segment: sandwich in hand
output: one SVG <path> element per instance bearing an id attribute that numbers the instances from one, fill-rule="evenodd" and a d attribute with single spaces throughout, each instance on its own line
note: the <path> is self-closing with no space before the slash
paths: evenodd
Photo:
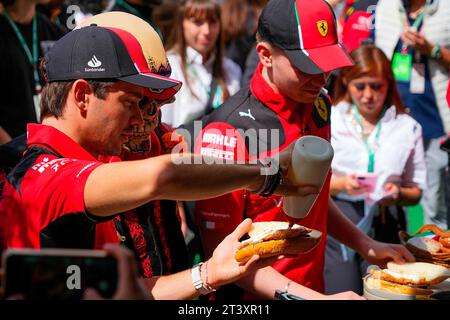
<path id="1" fill-rule="evenodd" d="M 366 279 L 366 285 L 370 288 L 385 290 L 394 293 L 416 295 L 428 295 L 434 293 L 429 287 L 445 280 L 450 277 L 450 270 L 445 267 L 429 263 L 417 262 L 401 264 L 397 264 L 393 262 L 389 262 L 387 265 L 387 269 L 379 270 L 370 270 L 371 276 Z"/>
<path id="2" fill-rule="evenodd" d="M 295 255 L 308 252 L 316 246 L 320 241 L 322 232 L 308 228 L 295 224 L 290 227 L 288 222 L 276 221 L 271 222 L 254 222 L 251 229 L 248 233 L 249 239 L 243 241 L 242 245 L 235 255 L 236 260 L 241 263 L 248 261 L 252 256 L 257 254 L 262 258 L 264 258 L 281 255 Z"/>

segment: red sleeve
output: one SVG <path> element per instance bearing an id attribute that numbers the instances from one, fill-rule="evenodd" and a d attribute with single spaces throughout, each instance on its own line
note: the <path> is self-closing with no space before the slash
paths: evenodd
<path id="1" fill-rule="evenodd" d="M 28 186 L 24 191 L 31 193 L 27 196 L 36 200 L 31 203 L 39 203 L 41 207 L 42 218 L 41 220 L 44 225 L 47 225 L 58 218 L 66 214 L 85 212 L 84 197 L 84 190 L 87 179 L 93 170 L 103 163 L 96 161 L 88 161 L 72 159 L 61 159 L 59 158 L 51 160 L 46 156 L 42 156 L 29 171 L 33 184 Z"/>
<path id="2" fill-rule="evenodd" d="M 195 217 L 197 225 L 201 228 L 215 231 L 228 233 L 234 230 L 237 225 L 243 220 L 246 199 L 248 192 L 244 190 L 239 190 L 219 197 L 201 201 L 197 201 Z M 244 141 L 236 128 L 226 123 L 217 122 L 210 124 L 204 128 L 196 140 L 194 148 L 196 154 L 200 154 L 220 159 L 222 161 L 236 161 L 243 163 L 248 159 L 248 155 Z"/>

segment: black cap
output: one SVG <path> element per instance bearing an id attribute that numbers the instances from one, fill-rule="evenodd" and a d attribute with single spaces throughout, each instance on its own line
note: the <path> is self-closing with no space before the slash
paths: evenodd
<path id="1" fill-rule="evenodd" d="M 117 34 L 111 30 L 91 24 L 91 26 L 71 31 L 63 37 L 57 41 L 46 56 L 47 64 L 46 68 L 48 82 L 65 81 L 81 79 L 116 79 L 153 89 L 164 89 L 173 87 L 173 83 L 164 79 L 157 79 L 148 76 L 140 72 L 130 55 L 125 44 Z"/>

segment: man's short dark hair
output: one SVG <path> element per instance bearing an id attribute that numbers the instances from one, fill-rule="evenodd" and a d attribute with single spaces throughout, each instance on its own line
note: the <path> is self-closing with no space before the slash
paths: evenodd
<path id="1" fill-rule="evenodd" d="M 264 38 L 257 30 L 255 35 L 256 43 L 265 42 L 269 44 L 269 45 L 273 47 L 276 47 L 279 48 L 271 42 L 271 41 L 266 38 Z"/>
<path id="2" fill-rule="evenodd" d="M 263 39 L 259 32 L 257 31 L 255 36 L 257 44 L 258 43 L 263 41 L 267 41 L 264 39 Z"/>
<path id="3" fill-rule="evenodd" d="M 40 105 L 41 113 L 41 119 L 49 116 L 53 116 L 57 118 L 62 116 L 69 91 L 75 81 L 71 80 L 72 81 L 62 81 L 47 83 L 43 88 L 41 95 Z M 91 87 L 96 97 L 100 99 L 106 99 L 109 92 L 109 88 L 118 81 L 114 79 L 107 79 L 103 80 L 86 80 Z M 46 83 L 47 81 L 46 60 L 42 58 L 40 66 L 40 72 Z"/>

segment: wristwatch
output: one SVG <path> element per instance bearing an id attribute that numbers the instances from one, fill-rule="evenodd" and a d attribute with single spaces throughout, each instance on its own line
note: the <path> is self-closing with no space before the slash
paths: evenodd
<path id="1" fill-rule="evenodd" d="M 192 281 L 195 288 L 200 294 L 205 295 L 210 293 L 214 291 L 212 288 L 209 288 L 205 286 L 201 278 L 201 273 L 200 269 L 203 262 L 200 263 L 196 265 L 191 269 Z"/>
<path id="2" fill-rule="evenodd" d="M 430 55 L 431 58 L 437 60 L 441 58 L 442 56 L 441 47 L 439 45 L 435 45 L 432 49 Z"/>

